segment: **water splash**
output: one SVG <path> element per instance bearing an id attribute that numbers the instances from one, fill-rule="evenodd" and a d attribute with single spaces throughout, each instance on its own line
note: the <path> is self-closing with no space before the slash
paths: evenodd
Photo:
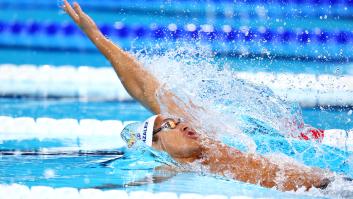
<path id="1" fill-rule="evenodd" d="M 323 145 L 317 142 L 310 142 L 299 140 L 301 133 L 309 132 L 313 127 L 305 125 L 299 105 L 286 102 L 275 95 L 270 89 L 263 85 L 256 85 L 239 78 L 236 72 L 227 64 L 226 60 L 217 59 L 210 49 L 197 45 L 179 44 L 178 48 L 160 53 L 136 53 L 140 60 L 145 66 L 162 84 L 157 94 L 162 114 L 179 117 L 186 117 L 187 121 L 192 121 L 192 125 L 198 132 L 217 139 L 226 141 L 230 145 L 247 152 L 255 152 L 263 154 L 279 153 L 284 154 L 310 166 L 318 166 L 340 172 L 351 173 L 347 161 L 351 153 Z M 173 109 L 165 102 L 169 99 L 173 99 L 172 103 L 178 106 L 178 110 Z M 161 46 L 156 46 L 155 51 L 162 50 Z"/>
<path id="2" fill-rule="evenodd" d="M 239 136 L 243 131 L 253 125 L 254 121 L 265 123 L 282 134 L 298 134 L 303 130 L 304 124 L 299 106 L 290 104 L 276 97 L 271 90 L 264 86 L 253 84 L 239 78 L 236 73 L 231 68 L 224 60 L 218 61 L 209 49 L 202 47 L 192 47 L 188 45 L 183 45 L 174 50 L 170 50 L 162 54 L 154 55 L 137 54 L 149 71 L 156 76 L 163 85 L 158 94 L 161 102 L 162 113 L 171 115 L 175 114 L 164 105 L 163 101 L 165 96 L 165 92 L 169 91 L 175 94 L 175 102 L 195 120 L 199 122 L 199 130 L 212 136 Z"/>

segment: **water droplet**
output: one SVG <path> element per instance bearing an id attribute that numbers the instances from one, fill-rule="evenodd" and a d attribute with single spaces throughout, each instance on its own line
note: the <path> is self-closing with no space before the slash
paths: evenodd
<path id="1" fill-rule="evenodd" d="M 90 179 L 86 177 L 84 179 L 84 183 L 87 184 L 91 183 L 90 182 Z"/>
<path id="2" fill-rule="evenodd" d="M 43 172 L 45 173 L 43 174 L 46 179 L 52 178 L 55 177 L 55 171 L 52 169 L 47 169 Z"/>

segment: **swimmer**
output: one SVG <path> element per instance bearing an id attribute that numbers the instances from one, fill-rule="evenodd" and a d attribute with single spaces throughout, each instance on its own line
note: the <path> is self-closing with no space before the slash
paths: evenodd
<path id="1" fill-rule="evenodd" d="M 244 182 L 254 184 L 258 184 L 264 187 L 273 188 L 284 191 L 294 191 L 300 189 L 310 190 L 313 187 L 325 189 L 328 185 L 333 174 L 323 169 L 309 167 L 295 163 L 283 163 L 281 164 L 261 155 L 249 153 L 245 153 L 196 132 L 192 126 L 193 122 L 192 118 L 173 101 L 174 94 L 166 90 L 164 94 L 164 104 L 177 118 L 169 118 L 161 114 L 161 108 L 157 99 L 156 93 L 161 87 L 161 83 L 151 74 L 131 55 L 123 50 L 103 35 L 97 27 L 94 21 L 80 8 L 79 4 L 74 3 L 73 7 L 65 0 L 63 8 L 66 12 L 100 51 L 110 62 L 125 88 L 132 97 L 156 115 L 148 119 L 144 122 L 140 132 L 136 132 L 145 143 L 155 149 L 167 152 L 173 159 L 182 164 L 189 164 L 194 162 L 198 162 L 211 173 Z"/>

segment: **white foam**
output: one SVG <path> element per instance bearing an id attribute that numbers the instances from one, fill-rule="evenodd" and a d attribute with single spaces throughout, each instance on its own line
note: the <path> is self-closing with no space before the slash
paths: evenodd
<path id="1" fill-rule="evenodd" d="M 325 130 L 324 135 L 324 139 L 323 137 L 322 143 L 327 145 L 343 149 L 346 149 L 346 147 L 348 151 L 353 151 L 353 132 L 351 131 L 347 131 L 339 129 L 332 129 L 328 130 Z"/>

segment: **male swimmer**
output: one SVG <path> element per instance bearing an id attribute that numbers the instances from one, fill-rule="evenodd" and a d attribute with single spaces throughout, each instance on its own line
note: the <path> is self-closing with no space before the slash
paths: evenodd
<path id="1" fill-rule="evenodd" d="M 144 122 L 139 130 L 135 135 L 147 144 L 157 150 L 161 150 L 167 152 L 173 159 L 182 164 L 188 164 L 197 161 L 212 173 L 245 182 L 260 185 L 269 188 L 276 188 L 283 191 L 302 189 L 308 190 L 313 187 L 320 188 L 324 188 L 329 184 L 332 173 L 322 169 L 309 167 L 293 163 L 289 163 L 277 164 L 270 159 L 260 155 L 247 153 L 242 152 L 196 132 L 192 126 L 193 122 L 186 112 L 173 102 L 173 93 L 166 91 L 164 95 L 163 105 L 173 112 L 176 118 L 169 118 L 161 114 L 161 108 L 157 100 L 156 92 L 161 86 L 160 82 L 151 74 L 131 55 L 120 48 L 102 34 L 92 19 L 86 14 L 82 10 L 78 4 L 74 2 L 73 7 L 65 0 L 63 8 L 66 12 L 110 62 L 125 88 L 131 96 L 155 114 Z"/>

